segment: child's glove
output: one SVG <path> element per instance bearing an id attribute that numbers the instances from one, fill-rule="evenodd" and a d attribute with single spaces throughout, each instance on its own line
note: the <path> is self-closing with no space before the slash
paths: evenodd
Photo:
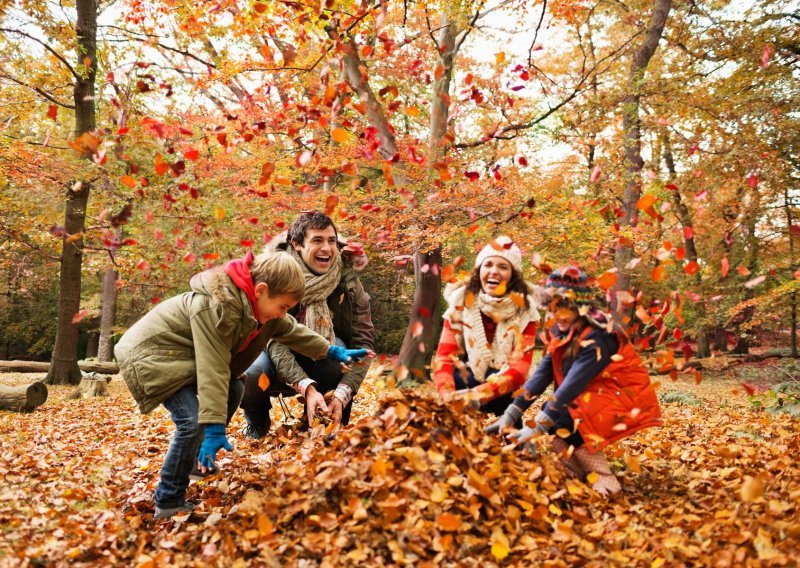
<path id="1" fill-rule="evenodd" d="M 327 353 L 327 356 L 330 360 L 341 363 L 349 363 L 354 360 L 358 360 L 368 355 L 368 349 L 349 349 L 336 345 L 331 345 Z"/>
<path id="2" fill-rule="evenodd" d="M 207 468 L 214 468 L 214 461 L 219 450 L 223 448 L 230 452 L 233 448 L 225 436 L 225 424 L 206 424 L 204 430 L 204 438 L 199 451 L 198 460 L 201 466 Z"/>
<path id="3" fill-rule="evenodd" d="M 534 441 L 535 439 L 547 433 L 554 424 L 553 420 L 544 411 L 540 411 L 535 418 L 535 427 L 526 427 L 519 430 L 508 435 L 508 438 L 514 441 L 518 444 L 522 444 L 524 449 L 528 450 L 534 457 L 538 453 Z"/>
<path id="4" fill-rule="evenodd" d="M 514 404 L 510 404 L 506 409 L 503 415 L 491 424 L 485 427 L 484 432 L 487 434 L 499 434 L 508 429 L 513 427 L 516 422 L 520 419 L 524 412 L 522 409 Z"/>

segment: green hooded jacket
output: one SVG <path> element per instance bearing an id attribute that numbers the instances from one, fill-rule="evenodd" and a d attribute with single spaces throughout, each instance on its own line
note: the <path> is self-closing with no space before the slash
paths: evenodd
<path id="1" fill-rule="evenodd" d="M 199 423 L 204 424 L 224 424 L 226 420 L 229 382 L 251 364 L 271 338 L 315 360 L 326 356 L 329 345 L 327 340 L 300 324 L 289 314 L 282 319 L 268 321 L 260 328 L 245 292 L 239 289 L 221 267 L 215 267 L 195 275 L 190 282 L 191 291 L 171 298 L 158 305 L 131 327 L 115 346 L 115 355 L 125 382 L 143 414 L 150 412 L 185 386 L 196 382 L 199 399 Z M 247 343 L 248 338 L 258 330 L 258 334 Z"/>

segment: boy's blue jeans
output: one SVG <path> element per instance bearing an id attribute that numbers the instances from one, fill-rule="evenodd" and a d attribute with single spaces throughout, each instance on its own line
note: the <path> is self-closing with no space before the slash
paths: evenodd
<path id="1" fill-rule="evenodd" d="M 161 472 L 160 480 L 154 496 L 155 504 L 162 509 L 178 507 L 184 503 L 186 490 L 189 484 L 189 475 L 197 459 L 197 454 L 203 438 L 203 429 L 199 423 L 199 402 L 197 394 L 197 384 L 193 383 L 182 388 L 163 403 L 176 427 L 175 433 L 170 443 Z M 229 387 L 226 423 L 229 423 L 239 404 L 244 392 L 244 385 L 241 380 L 231 379 Z"/>

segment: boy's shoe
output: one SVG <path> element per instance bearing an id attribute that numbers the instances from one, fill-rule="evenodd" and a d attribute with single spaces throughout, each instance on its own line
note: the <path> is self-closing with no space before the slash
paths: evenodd
<path id="1" fill-rule="evenodd" d="M 156 505 L 155 507 L 154 520 L 168 519 L 177 514 L 184 513 L 192 513 L 196 507 L 196 504 L 190 501 L 184 501 L 180 506 L 169 508 L 161 508 Z"/>
<path id="2" fill-rule="evenodd" d="M 205 473 L 200 470 L 196 461 L 189 475 L 190 480 L 196 481 L 205 479 L 218 473 L 219 469 L 215 466 L 206 469 Z"/>
<path id="3" fill-rule="evenodd" d="M 248 423 L 245 427 L 243 431 L 243 435 L 247 438 L 258 440 L 263 439 L 267 434 L 269 430 L 270 423 L 263 427 L 258 427 L 254 425 Z"/>

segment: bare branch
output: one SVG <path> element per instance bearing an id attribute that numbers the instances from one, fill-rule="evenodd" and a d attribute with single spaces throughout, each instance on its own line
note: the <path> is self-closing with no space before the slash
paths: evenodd
<path id="1" fill-rule="evenodd" d="M 70 72 L 76 79 L 80 79 L 80 78 L 68 61 L 48 44 L 40 39 L 20 30 L 5 28 L 0 28 L 0 32 L 17 34 L 27 38 L 41 45 L 55 57 L 65 65 Z"/>

